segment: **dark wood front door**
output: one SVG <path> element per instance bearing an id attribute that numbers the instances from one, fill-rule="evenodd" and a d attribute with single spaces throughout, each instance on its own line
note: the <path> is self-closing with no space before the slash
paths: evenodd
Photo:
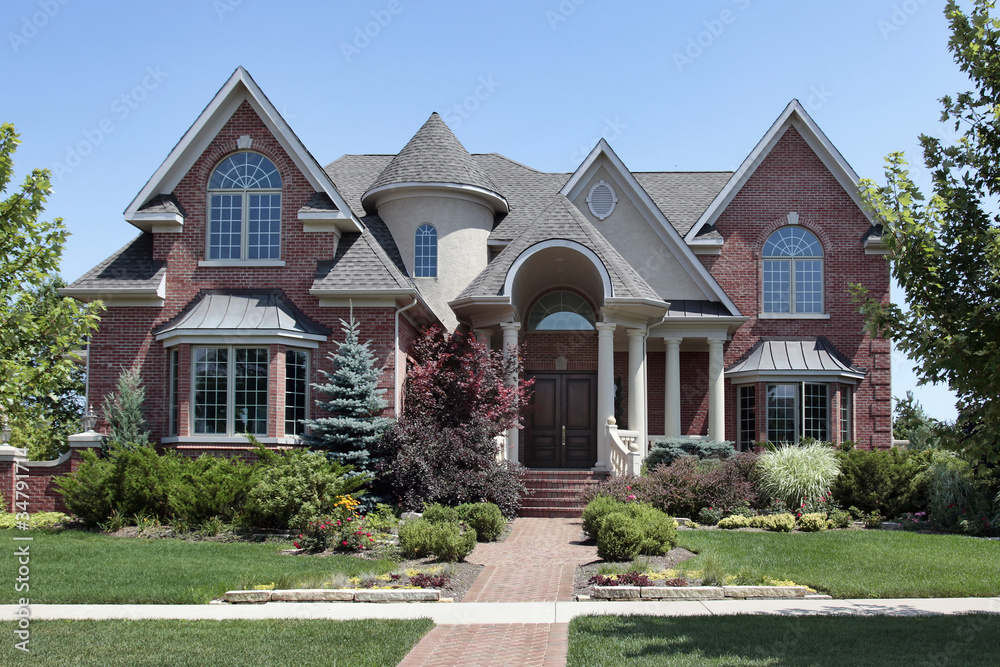
<path id="1" fill-rule="evenodd" d="M 550 374 L 535 374 L 534 394 L 526 422 L 526 466 L 534 468 L 560 468 L 589 469 L 596 463 L 596 375 L 584 373 L 554 373 Z"/>

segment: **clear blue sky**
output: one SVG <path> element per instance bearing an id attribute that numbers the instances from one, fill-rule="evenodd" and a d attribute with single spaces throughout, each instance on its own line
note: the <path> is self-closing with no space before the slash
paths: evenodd
<path id="1" fill-rule="evenodd" d="M 46 217 L 62 217 L 72 234 L 61 269 L 71 282 L 137 234 L 122 218 L 122 212 L 237 65 L 244 65 L 322 165 L 346 153 L 396 153 L 433 110 L 441 113 L 470 152 L 498 152 L 543 171 L 572 171 L 603 134 L 631 170 L 732 170 L 743 160 L 790 99 L 797 97 L 861 176 L 879 178 L 885 154 L 902 149 L 916 160 L 919 133 L 945 134 L 937 98 L 969 87 L 946 50 L 948 32 L 940 0 L 845 0 L 823 3 L 782 0 L 714 0 L 698 2 L 613 2 L 594 0 L 477 2 L 392 0 L 273 2 L 262 0 L 174 0 L 170 2 L 86 2 L 82 0 L 5 0 L 1 20 L 0 66 L 4 75 L 0 120 L 14 122 L 24 141 L 16 156 L 19 180 L 30 167 L 46 167 L 56 172 Z M 915 391 L 932 416 L 954 418 L 954 399 L 945 389 L 922 387 Z M 896 354 L 893 393 L 900 397 L 915 385 L 909 361 Z"/>

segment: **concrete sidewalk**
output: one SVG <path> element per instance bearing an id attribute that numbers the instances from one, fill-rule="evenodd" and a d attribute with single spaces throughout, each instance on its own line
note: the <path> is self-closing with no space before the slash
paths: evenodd
<path id="1" fill-rule="evenodd" d="M 988 598 L 859 599 L 853 600 L 753 600 L 598 602 L 438 603 L 375 604 L 371 603 L 287 603 L 281 602 L 247 605 L 83 605 L 37 604 L 30 607 L 33 620 L 62 619 L 176 619 L 199 620 L 253 619 L 328 619 L 332 620 L 429 618 L 439 625 L 516 624 L 565 624 L 577 616 L 610 614 L 617 615 L 690 616 L 756 614 L 777 615 L 877 615 L 910 616 L 933 614 L 1000 613 L 1000 597 Z M 0 605 L 0 621 L 13 621 L 16 605 Z"/>

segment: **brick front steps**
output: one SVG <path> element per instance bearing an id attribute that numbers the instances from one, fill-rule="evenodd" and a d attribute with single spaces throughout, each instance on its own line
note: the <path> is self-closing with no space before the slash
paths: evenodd
<path id="1" fill-rule="evenodd" d="M 383 603 L 394 602 L 437 602 L 447 600 L 440 597 L 440 590 L 434 589 L 293 589 L 289 590 L 238 590 L 225 592 L 224 601 L 231 603 L 302 602 L 377 602 Z"/>
<path id="2" fill-rule="evenodd" d="M 531 469 L 525 479 L 527 493 L 522 498 L 522 506 L 518 516 L 525 517 L 556 518 L 578 518 L 582 516 L 583 506 L 579 499 L 581 493 L 606 479 L 608 473 L 585 470 L 547 470 Z"/>
<path id="3" fill-rule="evenodd" d="M 700 586 L 682 587 L 640 586 L 595 586 L 592 599 L 600 600 L 686 600 L 759 599 L 813 599 L 820 598 L 829 599 L 829 596 L 809 596 L 809 588 L 802 586 L 724 586 L 720 587 Z M 585 600 L 585 595 L 579 597 Z"/>

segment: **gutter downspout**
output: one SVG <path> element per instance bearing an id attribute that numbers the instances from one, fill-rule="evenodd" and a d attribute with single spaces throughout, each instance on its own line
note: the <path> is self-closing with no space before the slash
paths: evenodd
<path id="1" fill-rule="evenodd" d="M 398 418 L 401 412 L 402 382 L 400 371 L 401 361 L 400 339 L 399 330 L 400 314 L 409 309 L 417 305 L 418 300 L 414 295 L 412 303 L 401 308 L 397 308 L 395 312 L 394 324 L 395 328 L 394 339 L 395 368 L 394 389 L 394 414 Z"/>

